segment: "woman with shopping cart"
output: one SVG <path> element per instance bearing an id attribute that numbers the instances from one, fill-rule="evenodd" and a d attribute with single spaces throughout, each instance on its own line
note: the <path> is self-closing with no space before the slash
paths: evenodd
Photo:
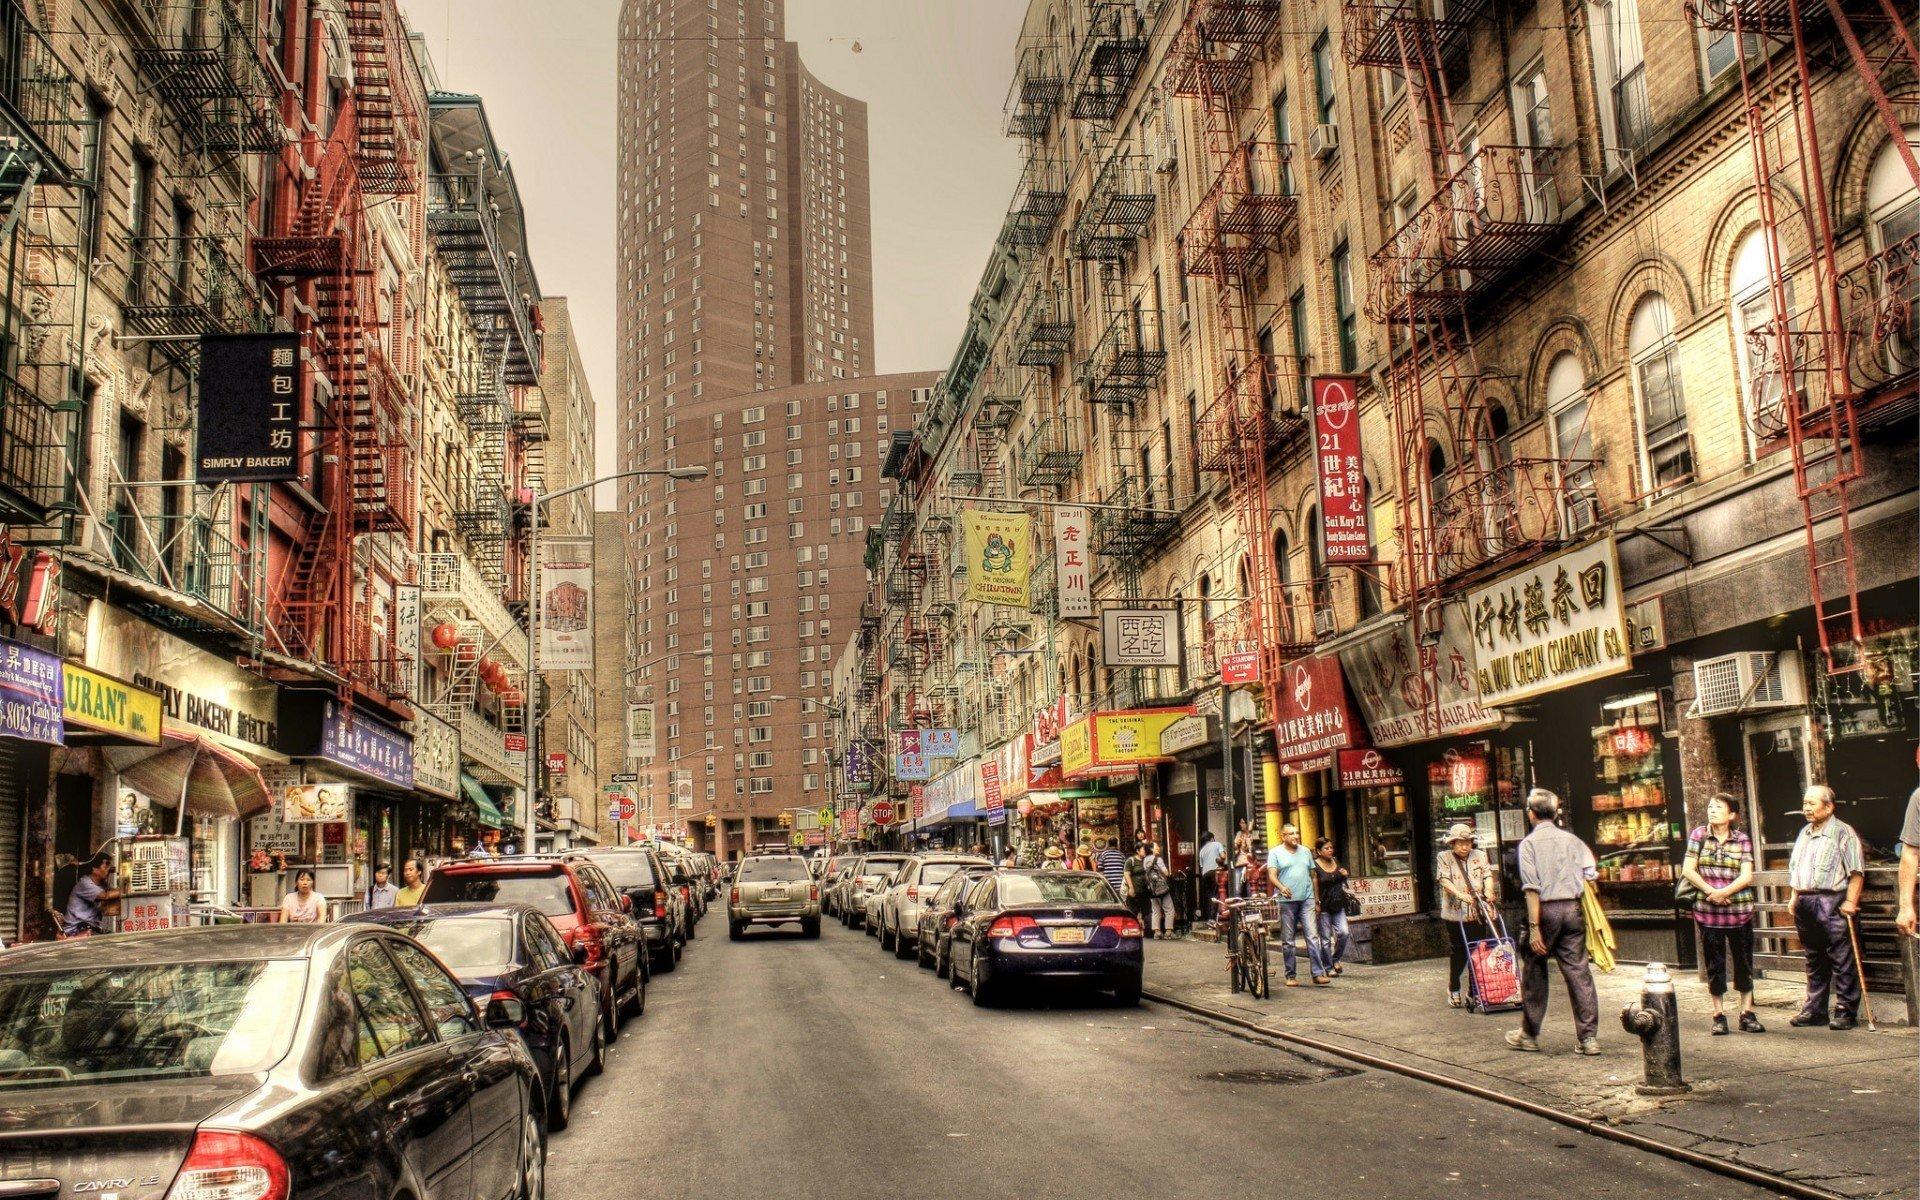
<path id="1" fill-rule="evenodd" d="M 1449 926 L 1449 970 L 1447 983 L 1450 1007 L 1469 1007 L 1467 986 L 1460 982 L 1469 969 L 1469 944 L 1474 938 L 1472 923 L 1492 927 L 1496 897 L 1496 877 L 1486 854 L 1476 847 L 1474 826 L 1463 822 L 1452 825 L 1446 835 L 1447 847 L 1437 855 L 1435 877 L 1439 885 L 1441 917 Z"/>

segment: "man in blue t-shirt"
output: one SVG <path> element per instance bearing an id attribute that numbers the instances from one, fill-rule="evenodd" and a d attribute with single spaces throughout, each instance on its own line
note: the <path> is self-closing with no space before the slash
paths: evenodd
<path id="1" fill-rule="evenodd" d="M 1318 936 L 1317 906 L 1313 884 L 1311 852 L 1303 846 L 1296 826 L 1287 824 L 1282 827 L 1282 841 L 1269 851 L 1266 864 L 1278 899 L 1279 937 L 1282 949 L 1286 987 L 1299 986 L 1296 974 L 1296 937 L 1304 933 L 1307 943 L 1310 969 L 1314 985 L 1329 984 L 1329 975 L 1324 960 L 1324 947 Z"/>

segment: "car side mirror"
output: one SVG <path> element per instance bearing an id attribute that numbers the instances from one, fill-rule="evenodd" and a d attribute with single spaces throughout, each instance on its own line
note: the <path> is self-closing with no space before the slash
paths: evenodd
<path id="1" fill-rule="evenodd" d="M 589 947 L 583 943 L 574 946 L 572 950 L 572 960 L 577 965 L 585 965 L 589 958 Z"/>
<path id="2" fill-rule="evenodd" d="M 526 1014 L 523 1002 L 516 998 L 496 998 L 489 1001 L 485 1011 L 485 1023 L 487 1027 L 497 1029 L 518 1028 L 525 1022 Z"/>

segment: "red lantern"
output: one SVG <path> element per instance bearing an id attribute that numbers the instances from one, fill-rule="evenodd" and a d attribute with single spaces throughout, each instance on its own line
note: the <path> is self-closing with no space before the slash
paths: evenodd
<path id="1" fill-rule="evenodd" d="M 483 657 L 479 660 L 476 670 L 478 675 L 484 680 L 491 679 L 499 668 L 500 664 L 490 657 Z"/>
<path id="2" fill-rule="evenodd" d="M 434 627 L 431 633 L 431 640 L 435 647 L 443 651 L 452 650 L 459 642 L 459 632 L 457 626 L 450 622 L 442 622 Z"/>

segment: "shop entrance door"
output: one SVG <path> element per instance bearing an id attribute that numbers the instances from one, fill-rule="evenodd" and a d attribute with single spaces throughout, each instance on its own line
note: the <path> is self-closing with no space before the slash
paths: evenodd
<path id="1" fill-rule="evenodd" d="M 1761 871 L 1785 871 L 1796 834 L 1804 823 L 1800 811 L 1804 790 L 1811 783 L 1807 750 L 1807 724 L 1804 716 L 1797 714 L 1750 720 L 1742 724 L 1748 783 L 1749 825 Z"/>

